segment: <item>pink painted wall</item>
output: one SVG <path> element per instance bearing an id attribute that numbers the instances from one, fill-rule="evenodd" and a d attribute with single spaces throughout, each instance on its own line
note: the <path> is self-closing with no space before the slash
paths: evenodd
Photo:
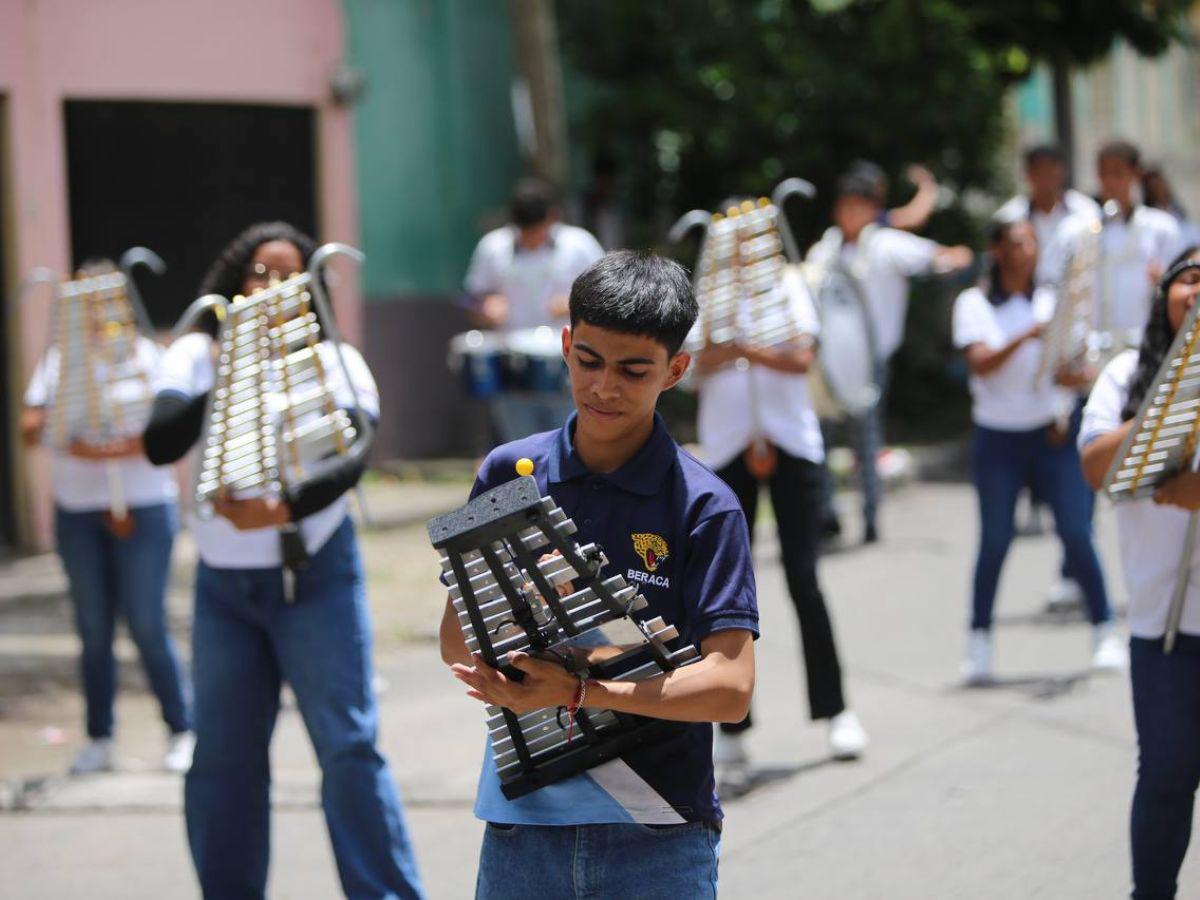
<path id="1" fill-rule="evenodd" d="M 3 0 L 0 4 L 0 94 L 8 100 L 8 195 L 15 234 L 8 236 L 9 295 L 15 297 L 15 282 L 36 265 L 64 272 L 70 264 L 68 206 L 62 100 L 72 98 L 311 105 L 318 110 L 318 193 L 322 238 L 359 245 L 352 113 L 333 104 L 328 80 L 342 60 L 346 38 L 340 0 L 84 0 Z M 50 539 L 49 495 L 43 454 L 17 452 L 19 483 L 29 494 L 20 499 L 28 538 L 43 547 Z M 5 371 L 24 385 L 45 345 L 46 305 L 27 304 L 19 312 L 20 325 L 7 352 Z M 358 273 L 341 264 L 341 288 L 335 301 L 338 321 L 349 340 L 362 341 L 362 312 Z"/>

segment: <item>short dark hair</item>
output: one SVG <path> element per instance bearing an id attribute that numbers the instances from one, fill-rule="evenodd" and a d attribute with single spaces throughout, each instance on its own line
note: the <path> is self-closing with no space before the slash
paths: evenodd
<path id="1" fill-rule="evenodd" d="M 1116 159 L 1124 162 L 1134 169 L 1140 168 L 1141 157 L 1140 152 L 1136 145 L 1126 140 L 1111 140 L 1102 145 L 1097 154 L 1097 159 L 1102 160 L 1108 158 Z"/>
<path id="2" fill-rule="evenodd" d="M 1047 161 L 1065 165 L 1066 158 L 1061 146 L 1055 143 L 1044 142 L 1031 145 L 1025 149 L 1023 156 L 1024 168 L 1029 169 L 1038 162 Z"/>
<path id="3" fill-rule="evenodd" d="M 520 180 L 515 187 L 509 206 L 509 210 L 512 221 L 518 228 L 527 228 L 538 224 L 546 220 L 556 205 L 556 195 L 552 186 L 538 179 L 529 178 Z"/>
<path id="4" fill-rule="evenodd" d="M 609 253 L 584 271 L 573 283 L 569 299 L 570 320 L 573 328 L 580 322 L 613 331 L 649 337 L 664 345 L 670 358 L 678 352 L 697 318 L 698 307 L 687 271 L 676 262 L 653 254 L 623 250 Z"/>
<path id="5" fill-rule="evenodd" d="M 860 160 L 853 163 L 839 179 L 836 188 L 837 196 L 855 196 L 869 200 L 882 206 L 885 202 L 887 189 L 887 179 L 881 167 L 872 162 Z"/>

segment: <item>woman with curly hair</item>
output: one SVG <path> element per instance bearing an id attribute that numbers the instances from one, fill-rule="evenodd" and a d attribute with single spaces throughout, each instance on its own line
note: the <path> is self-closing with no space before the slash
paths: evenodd
<path id="1" fill-rule="evenodd" d="M 362 475 L 365 454 L 351 457 L 282 497 L 217 498 L 211 520 L 193 518 L 192 528 L 199 555 L 193 636 L 197 744 L 185 787 L 185 811 L 191 852 L 205 897 L 264 897 L 269 853 L 269 746 L 283 680 L 291 685 L 322 771 L 322 803 L 343 889 L 349 897 L 419 897 L 421 889 L 397 791 L 385 760 L 376 749 L 377 707 L 372 693 L 371 632 L 360 551 L 344 496 Z M 181 458 L 200 436 L 207 394 L 215 383 L 214 340 L 202 330 L 179 337 L 167 352 L 145 444 L 149 459 L 160 464 Z M 204 280 L 201 293 L 247 294 L 306 269 L 317 243 L 287 223 L 263 223 L 248 228 L 224 250 Z M 366 363 L 352 346 L 341 345 L 349 380 L 338 361 L 338 350 L 328 338 L 317 345 L 336 401 L 354 418 L 378 416 L 378 391 Z"/>
<path id="2" fill-rule="evenodd" d="M 1126 501 L 1116 507 L 1122 566 L 1129 600 L 1130 652 L 1133 702 L 1139 745 L 1139 765 L 1131 817 L 1134 898 L 1174 898 L 1178 874 L 1190 839 L 1195 793 L 1200 783 L 1200 570 L 1200 554 L 1194 555 L 1179 632 L 1172 653 L 1164 651 L 1164 634 L 1191 513 L 1200 510 L 1200 473 L 1186 471 L 1160 484 L 1152 498 Z M 1181 325 L 1200 294 L 1200 248 L 1190 247 L 1173 262 L 1155 293 L 1139 351 L 1128 350 L 1113 359 L 1100 375 L 1086 407 L 1079 439 L 1085 476 L 1094 488 L 1101 485 Z"/>

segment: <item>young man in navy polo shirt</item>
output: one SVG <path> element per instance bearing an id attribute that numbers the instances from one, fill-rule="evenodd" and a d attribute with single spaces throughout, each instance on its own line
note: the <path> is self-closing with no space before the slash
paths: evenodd
<path id="1" fill-rule="evenodd" d="M 753 642 L 759 628 L 747 527 L 737 498 L 719 478 L 676 444 L 655 411 L 658 395 L 680 382 L 691 360 L 680 348 L 698 312 L 689 280 L 681 266 L 658 257 L 621 252 L 609 254 L 579 276 L 570 293 L 571 327 L 562 336 L 576 411 L 563 428 L 502 445 L 485 459 L 471 496 L 514 478 L 516 461 L 531 458 L 540 487 L 576 521 L 579 541 L 600 543 L 613 569 L 637 584 L 650 605 L 644 616 L 660 615 L 679 629 L 681 642 L 696 644 L 704 657 L 697 663 L 643 682 L 590 682 L 584 705 L 694 724 L 662 742 L 629 751 L 621 757 L 510 802 L 502 796 L 490 752 L 485 753 L 475 812 L 488 823 L 481 853 L 477 898 L 617 896 L 668 898 L 715 896 L 722 813 L 715 790 L 711 722 L 739 722 L 748 710 L 754 682 Z M 453 607 L 448 603 L 441 627 L 442 656 L 475 698 L 520 712 L 572 703 L 579 682 L 559 666 L 515 653 L 509 661 L 527 675 L 522 682 L 510 681 L 467 651 Z"/>

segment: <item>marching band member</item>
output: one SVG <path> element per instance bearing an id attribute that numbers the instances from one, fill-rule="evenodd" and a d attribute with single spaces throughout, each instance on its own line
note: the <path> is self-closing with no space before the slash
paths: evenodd
<path id="1" fill-rule="evenodd" d="M 1100 187 L 1100 202 L 1104 212 L 1099 251 L 1097 328 L 1118 335 L 1124 343 L 1135 342 L 1147 320 L 1150 302 L 1155 286 L 1172 258 L 1181 250 L 1183 240 L 1178 222 L 1170 213 L 1137 203 L 1134 191 L 1141 177 L 1140 153 L 1135 145 L 1125 141 L 1111 141 L 1100 148 L 1097 157 L 1097 174 Z M 1084 240 L 1090 239 L 1094 218 L 1087 214 L 1071 216 L 1061 227 L 1062 240 L 1065 244 L 1063 259 Z"/>
<path id="2" fill-rule="evenodd" d="M 676 626 L 682 642 L 700 647 L 701 661 L 645 681 L 589 681 L 581 699 L 581 681 L 559 665 L 516 654 L 508 660 L 526 675 L 515 682 L 468 652 L 453 605 L 448 600 L 441 628 L 441 655 L 474 698 L 518 712 L 574 704 L 693 724 L 668 739 L 635 747 L 614 760 L 511 801 L 503 797 L 490 751 L 485 758 L 474 812 L 486 822 L 476 893 L 481 900 L 533 897 L 637 897 L 649 900 L 716 896 L 722 813 L 714 782 L 711 722 L 740 722 L 747 714 L 754 681 L 753 641 L 759 631 L 756 597 L 745 518 L 731 489 L 675 443 L 655 410 L 659 395 L 682 380 L 691 358 L 681 347 L 698 313 L 691 285 L 684 268 L 666 259 L 624 251 L 608 254 L 574 281 L 570 296 L 570 326 L 561 336 L 577 411 L 562 428 L 498 447 L 486 458 L 472 491 L 472 497 L 513 478 L 517 459 L 531 459 L 542 496 L 549 495 L 579 527 L 578 541 L 593 541 L 649 602 L 648 615 L 660 614 Z"/>
<path id="3" fill-rule="evenodd" d="M 902 342 L 908 301 L 908 277 L 934 271 L 945 272 L 970 266 L 974 256 L 967 246 L 949 247 L 893 228 L 877 225 L 884 204 L 883 175 L 875 164 L 859 162 L 839 180 L 833 215 L 834 224 L 809 251 L 807 262 L 818 265 L 841 264 L 860 282 L 873 328 L 877 356 L 878 384 L 886 392 L 888 362 Z M 877 512 L 883 491 L 876 466 L 876 458 L 883 446 L 883 420 L 885 401 L 882 397 L 871 413 L 848 419 L 857 458 L 862 489 L 866 542 L 878 540 Z M 834 504 L 832 479 L 826 467 L 824 530 L 835 535 L 841 531 Z"/>
<path id="4" fill-rule="evenodd" d="M 584 229 L 562 223 L 553 188 L 539 180 L 527 179 L 518 183 L 510 203 L 511 223 L 486 234 L 475 248 L 465 280 L 465 288 L 472 301 L 472 318 L 479 327 L 509 332 L 549 325 L 557 331 L 566 323 L 568 294 L 575 277 L 604 254 L 599 242 Z M 493 423 L 502 441 L 512 441 L 536 432 L 559 427 L 573 409 L 568 391 L 551 393 L 529 392 L 506 388 L 490 400 Z"/>
<path id="5" fill-rule="evenodd" d="M 1028 194 L 1016 194 L 995 212 L 995 219 L 1006 221 L 1027 220 L 1033 225 L 1039 250 L 1039 260 L 1035 278 L 1037 285 L 1060 282 L 1066 262 L 1063 256 L 1066 250 L 1059 234 L 1063 223 L 1074 216 L 1095 221 L 1100 219 L 1100 206 L 1082 192 L 1066 187 L 1067 177 L 1065 154 L 1057 144 L 1035 144 L 1024 151 L 1024 173 L 1029 189 Z"/>
<path id="6" fill-rule="evenodd" d="M 1102 570 L 1092 541 L 1089 490 L 1083 479 L 1072 435 L 1062 431 L 1055 419 L 1065 399 L 1055 394 L 1075 386 L 1073 373 L 1058 373 L 1056 386 L 1047 380 L 1035 385 L 1040 359 L 1040 333 L 1053 313 L 1054 296 L 1048 287 L 1034 288 L 1038 244 L 1030 222 L 994 220 L 988 240 L 993 262 L 986 285 L 965 290 L 956 300 L 953 316 L 953 343 L 964 351 L 969 369 L 974 429 L 971 448 L 972 473 L 980 507 L 981 535 L 974 577 L 970 639 L 963 671 L 969 683 L 989 681 L 992 671 L 992 614 L 1000 573 L 1013 536 L 1015 504 L 1020 490 L 1031 483 L 1052 510 L 1066 559 L 1082 587 L 1094 630 L 1093 668 L 1116 669 L 1125 667 L 1125 651 L 1114 629 Z M 1072 417 L 1072 433 L 1078 426 L 1078 413 Z"/>
<path id="7" fill-rule="evenodd" d="M 170 735 L 163 767 L 178 774 L 187 770 L 192 754 L 190 690 L 166 622 L 165 597 L 177 520 L 177 486 L 171 469 L 154 465 L 145 458 L 140 435 L 97 444 L 76 439 L 67 452 L 52 451 L 56 546 L 66 571 L 76 626 L 82 645 L 81 671 L 85 700 L 88 741 L 73 763 L 71 773 L 81 774 L 113 768 L 114 701 L 117 685 L 117 664 L 112 648 L 117 612 L 123 613 Z M 20 429 L 26 447 L 39 443 L 60 381 L 60 348 L 52 346 L 40 362 L 26 391 Z M 140 334 L 135 350 L 147 372 L 157 371 L 162 349 L 150 338 Z M 107 467 L 116 463 L 128 513 L 123 519 L 113 515 Z M 98 275 L 116 269 L 110 262 L 84 265 L 84 275 Z M 96 380 L 118 405 L 120 384 L 107 384 L 97 371 Z"/>
<path id="8" fill-rule="evenodd" d="M 1200 580 L 1193 562 L 1178 635 L 1172 653 L 1164 652 L 1164 633 L 1187 534 L 1189 515 L 1200 509 L 1200 475 L 1188 471 L 1161 484 L 1152 499 L 1129 500 L 1116 506 L 1122 567 L 1129 600 L 1130 648 L 1133 704 L 1139 744 L 1139 765 L 1131 817 L 1133 898 L 1170 898 L 1176 895 L 1178 874 L 1190 840 L 1195 793 L 1200 782 Z M 1094 386 L 1085 410 L 1079 439 L 1085 476 L 1094 488 L 1099 489 L 1178 330 L 1200 293 L 1200 251 L 1193 246 L 1174 261 L 1154 296 L 1140 350 L 1127 350 L 1110 361 Z"/>
<path id="9" fill-rule="evenodd" d="M 205 897 L 264 897 L 269 857 L 270 777 L 268 752 L 283 680 L 291 686 L 322 771 L 322 802 L 343 889 L 349 897 L 419 897 L 422 893 L 398 795 L 385 760 L 376 749 L 378 711 L 372 690 L 371 630 L 360 551 L 344 494 L 359 480 L 364 463 L 350 459 L 280 500 L 272 498 L 218 498 L 212 520 L 192 519 L 198 554 L 193 642 L 197 744 L 185 785 L 185 813 L 192 856 Z M 178 338 L 167 352 L 146 442 L 149 457 L 160 464 L 180 459 L 200 436 L 207 394 L 215 383 L 215 343 L 199 330 Z M 200 294 L 246 295 L 305 269 L 316 247 L 312 239 L 283 222 L 250 226 L 225 249 L 207 274 Z M 356 415 L 378 417 L 378 391 L 368 368 L 358 351 L 345 343 L 340 350 L 354 382 L 352 391 L 331 353 L 325 369 L 338 403 Z M 285 567 L 280 527 L 295 522 L 309 556 L 305 567 Z M 355 394 L 365 408 L 354 410 Z"/>
<path id="10" fill-rule="evenodd" d="M 737 495 L 753 536 L 760 489 L 765 480 L 770 493 L 788 588 L 800 625 L 811 719 L 829 721 L 829 745 L 835 758 L 856 759 L 866 747 L 867 736 L 856 715 L 847 708 L 843 692 L 842 675 L 831 621 L 817 578 L 817 560 L 820 538 L 824 449 L 820 426 L 809 397 L 806 374 L 813 362 L 819 323 L 803 279 L 789 277 L 776 289 L 790 292 L 795 322 L 805 337 L 799 342 L 768 348 L 732 344 L 706 347 L 698 356 L 699 389 L 698 434 L 705 460 Z M 741 734 L 752 726 L 749 714 L 743 722 L 722 724 L 716 738 L 716 762 L 736 779 L 748 763 Z M 755 443 L 769 440 L 767 472 L 757 471 Z"/>

